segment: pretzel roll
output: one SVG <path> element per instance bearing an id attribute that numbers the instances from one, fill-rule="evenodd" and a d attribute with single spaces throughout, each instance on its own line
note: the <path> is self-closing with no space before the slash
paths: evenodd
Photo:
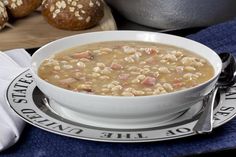
<path id="1" fill-rule="evenodd" d="M 42 14 L 49 24 L 60 29 L 71 30 L 81 30 L 89 28 L 94 26 L 101 20 L 104 15 L 104 2 L 101 0 L 44 0 L 42 4 Z"/>
<path id="2" fill-rule="evenodd" d="M 5 7 L 2 1 L 0 1 L 0 30 L 4 28 L 6 23 L 7 23 L 8 19 L 8 15 Z"/>
<path id="3" fill-rule="evenodd" d="M 15 18 L 21 18 L 26 16 L 30 14 L 34 11 L 41 5 L 42 1 L 43 0 L 3 0 L 7 8 L 10 15 Z"/>

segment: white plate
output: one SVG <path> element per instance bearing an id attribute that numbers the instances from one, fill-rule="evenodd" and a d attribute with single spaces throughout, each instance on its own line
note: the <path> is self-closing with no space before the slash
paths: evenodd
<path id="1" fill-rule="evenodd" d="M 37 87 L 31 75 L 30 70 L 26 70 L 12 81 L 9 86 L 6 93 L 7 100 L 12 109 L 24 120 L 29 123 L 44 130 L 58 134 L 75 138 L 91 140 L 97 141 L 118 142 L 141 142 L 158 141 L 167 140 L 185 137 L 197 134 L 192 130 L 200 115 L 203 108 L 202 106 L 202 102 L 197 103 L 192 107 L 182 114 L 174 119 L 170 121 L 154 127 L 135 129 L 118 129 L 97 127 L 79 123 L 72 120 L 66 119 L 62 114 L 61 116 L 51 110 L 49 105 L 45 105 L 42 100 L 45 97 L 41 91 Z M 214 128 L 224 124 L 233 118 L 236 114 L 235 104 L 236 100 L 236 86 L 233 87 L 226 93 L 219 95 L 219 102 L 216 106 L 214 110 Z"/>

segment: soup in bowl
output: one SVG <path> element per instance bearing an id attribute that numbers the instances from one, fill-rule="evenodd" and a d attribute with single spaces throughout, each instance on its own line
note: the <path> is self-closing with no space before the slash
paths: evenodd
<path id="1" fill-rule="evenodd" d="M 201 44 L 188 39 L 166 34 L 137 31 L 108 31 L 83 34 L 64 38 L 50 43 L 39 49 L 32 57 L 32 72 L 38 87 L 50 100 L 50 105 L 54 111 L 66 118 L 82 123 L 101 127 L 124 128 L 139 128 L 155 126 L 160 124 L 177 116 L 197 102 L 201 101 L 213 88 L 221 70 L 221 61 L 217 54 L 209 48 Z"/>

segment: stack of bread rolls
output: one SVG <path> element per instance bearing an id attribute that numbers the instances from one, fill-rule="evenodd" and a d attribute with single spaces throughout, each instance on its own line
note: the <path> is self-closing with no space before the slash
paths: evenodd
<path id="1" fill-rule="evenodd" d="M 104 4 L 103 0 L 0 0 L 0 31 L 5 26 L 9 19 L 17 19 L 22 18 L 30 14 L 36 10 L 40 5 L 41 7 L 42 15 L 47 22 L 53 26 L 60 29 L 71 30 L 81 30 L 89 28 L 95 26 L 101 20 L 104 15 Z"/>

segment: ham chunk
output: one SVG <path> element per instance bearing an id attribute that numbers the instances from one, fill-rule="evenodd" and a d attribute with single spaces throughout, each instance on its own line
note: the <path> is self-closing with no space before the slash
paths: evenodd
<path id="1" fill-rule="evenodd" d="M 124 67 L 120 64 L 116 63 L 112 63 L 111 65 L 111 69 L 115 70 L 119 70 L 123 68 Z"/>
<path id="2" fill-rule="evenodd" d="M 141 84 L 149 86 L 152 86 L 156 84 L 156 78 L 155 77 L 151 77 L 149 76 L 145 78 L 141 83 Z"/>
<path id="3" fill-rule="evenodd" d="M 92 60 L 94 58 L 90 51 L 83 51 L 85 52 L 81 52 L 75 53 L 74 52 L 73 57 L 77 59 L 81 59 L 84 58 Z"/>
<path id="4" fill-rule="evenodd" d="M 152 55 L 156 55 L 158 52 L 159 51 L 153 48 L 151 48 L 148 54 Z"/>

